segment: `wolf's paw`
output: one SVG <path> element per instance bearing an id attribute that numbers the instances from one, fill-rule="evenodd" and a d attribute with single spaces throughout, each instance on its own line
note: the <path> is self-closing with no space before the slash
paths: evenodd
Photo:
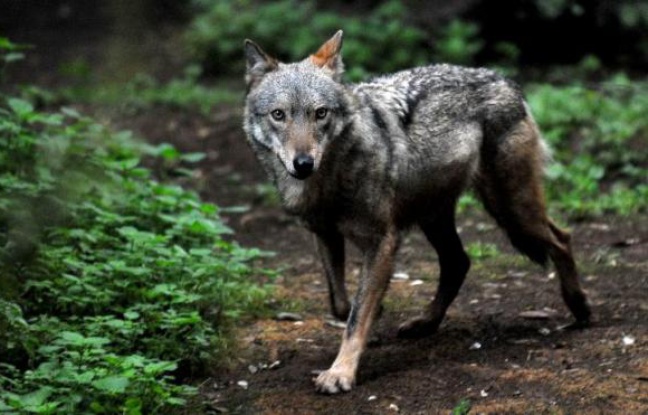
<path id="1" fill-rule="evenodd" d="M 354 373 L 349 373 L 349 371 L 341 368 L 332 368 L 321 373 L 314 380 L 316 386 L 316 390 L 321 393 L 328 394 L 336 394 L 340 392 L 347 392 L 352 389 L 355 379 Z"/>
<path id="2" fill-rule="evenodd" d="M 581 320 L 577 320 L 574 322 L 566 325 L 560 326 L 556 329 L 559 331 L 563 331 L 580 330 L 588 328 L 592 326 L 592 321 L 588 318 L 589 319 Z"/>
<path id="3" fill-rule="evenodd" d="M 403 338 L 419 338 L 431 335 L 437 331 L 440 321 L 424 317 L 419 317 L 407 321 L 400 326 L 398 332 L 398 337 Z"/>

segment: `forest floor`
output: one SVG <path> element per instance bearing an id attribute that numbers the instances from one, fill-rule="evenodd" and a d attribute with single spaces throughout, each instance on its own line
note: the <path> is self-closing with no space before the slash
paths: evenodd
<path id="1" fill-rule="evenodd" d="M 436 335 L 420 340 L 400 340 L 395 335 L 399 323 L 416 315 L 434 295 L 438 273 L 437 256 L 418 231 L 405 237 L 395 271 L 406 274 L 409 279 L 393 281 L 385 299 L 383 314 L 375 325 L 369 346 L 362 359 L 356 387 L 349 393 L 331 396 L 316 394 L 312 380 L 316 371 L 326 369 L 335 357 L 343 331 L 329 315 L 327 290 L 310 236 L 267 195 L 267 182 L 246 143 L 241 127 L 240 106 L 223 106 L 208 116 L 182 109 L 154 107 L 141 111 L 109 114 L 106 118 L 117 128 L 133 129 L 137 136 L 154 143 L 168 142 L 185 151 L 201 151 L 207 154 L 189 182 L 205 199 L 221 206 L 249 206 L 244 213 L 222 213 L 241 244 L 276 252 L 261 265 L 279 269 L 275 292 L 275 312 L 290 311 L 300 314 L 300 321 L 280 321 L 271 316 L 240 325 L 238 359 L 208 379 L 198 381 L 213 413 L 252 414 L 446 414 L 466 399 L 473 413 L 594 414 L 648 414 L 648 216 L 621 217 L 607 216 L 571 224 L 573 247 L 596 320 L 591 328 L 574 331 L 557 330 L 572 320 L 560 298 L 558 282 L 551 271 L 541 269 L 515 253 L 495 225 L 479 208 L 461 213 L 457 221 L 464 244 L 478 247 L 465 285 Z M 31 82 L 45 79 L 45 87 L 59 56 L 56 52 L 93 54 L 102 45 L 89 37 L 52 37 L 49 31 L 34 36 L 46 41 L 31 55 L 41 52 L 41 60 L 18 76 Z M 351 248 L 347 269 L 350 292 L 354 290 L 360 261 Z M 476 242 L 496 245 L 498 253 L 482 252 Z"/>

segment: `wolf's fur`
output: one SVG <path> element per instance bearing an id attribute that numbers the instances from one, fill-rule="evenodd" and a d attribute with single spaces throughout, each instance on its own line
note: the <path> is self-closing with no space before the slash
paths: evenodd
<path id="1" fill-rule="evenodd" d="M 547 150 L 518 86 L 490 70 L 436 65 L 407 70 L 354 85 L 341 84 L 342 63 L 340 55 L 343 34 L 339 32 L 311 56 L 298 63 L 283 64 L 270 57 L 251 41 L 246 41 L 248 95 L 246 99 L 244 127 L 251 147 L 279 190 L 285 209 L 300 218 L 315 235 L 329 285 L 332 312 L 340 318 L 348 318 L 340 352 L 332 366 L 315 380 L 318 391 L 334 393 L 351 389 L 371 324 L 389 281 L 402 230 L 418 224 L 439 255 L 441 273 L 437 295 L 420 317 L 401 325 L 400 334 L 409 337 L 435 332 L 460 287 L 470 265 L 453 223 L 457 198 L 467 187 L 473 187 L 490 213 L 520 251 L 542 265 L 550 258 L 556 266 L 565 301 L 580 325 L 589 322 L 590 311 L 577 277 L 568 234 L 556 227 L 546 215 L 541 180 Z M 360 285 L 351 306 L 344 286 L 344 242 L 346 238 L 359 247 L 364 259 Z"/>

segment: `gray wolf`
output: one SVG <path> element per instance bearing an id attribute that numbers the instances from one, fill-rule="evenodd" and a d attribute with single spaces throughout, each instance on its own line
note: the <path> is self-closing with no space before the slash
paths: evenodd
<path id="1" fill-rule="evenodd" d="M 342 32 L 338 32 L 312 55 L 297 63 L 281 63 L 248 39 L 245 43 L 247 96 L 243 121 L 249 144 L 278 189 L 285 209 L 299 218 L 314 235 L 328 284 L 333 315 L 348 320 L 339 353 L 331 367 L 315 378 L 316 390 L 331 394 L 350 390 L 355 382 L 359 360 L 390 278 L 403 231 L 418 225 L 436 251 L 440 262 L 440 277 L 436 295 L 419 317 L 400 325 L 399 335 L 413 338 L 435 332 L 466 277 L 470 262 L 455 229 L 455 205 L 464 189 L 473 188 L 487 210 L 519 251 L 543 266 L 550 259 L 555 265 L 564 301 L 576 319 L 574 326 L 586 326 L 590 319 L 590 309 L 580 284 L 570 246 L 570 235 L 556 226 L 546 214 L 542 183 L 543 168 L 548 151 L 518 86 L 490 70 L 465 68 L 443 64 L 415 68 L 350 86 L 341 82 L 343 63 L 341 58 Z M 348 300 L 344 283 L 345 239 L 357 245 L 363 258 L 359 287 L 351 304 Z"/>

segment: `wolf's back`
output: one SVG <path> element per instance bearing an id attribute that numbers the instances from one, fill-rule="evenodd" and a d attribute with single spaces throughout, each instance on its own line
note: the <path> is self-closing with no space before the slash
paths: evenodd
<path id="1" fill-rule="evenodd" d="M 479 122 L 483 128 L 485 134 L 492 136 L 500 135 L 524 117 L 526 113 L 523 96 L 519 88 L 515 83 L 493 71 L 481 68 L 468 68 L 444 64 L 440 64 L 406 70 L 394 74 L 376 78 L 369 82 L 359 84 L 353 89 L 356 94 L 370 96 L 379 106 L 398 114 L 404 129 L 408 130 L 415 123 L 424 123 L 432 128 L 431 133 L 443 133 L 449 129 L 468 123 Z"/>

